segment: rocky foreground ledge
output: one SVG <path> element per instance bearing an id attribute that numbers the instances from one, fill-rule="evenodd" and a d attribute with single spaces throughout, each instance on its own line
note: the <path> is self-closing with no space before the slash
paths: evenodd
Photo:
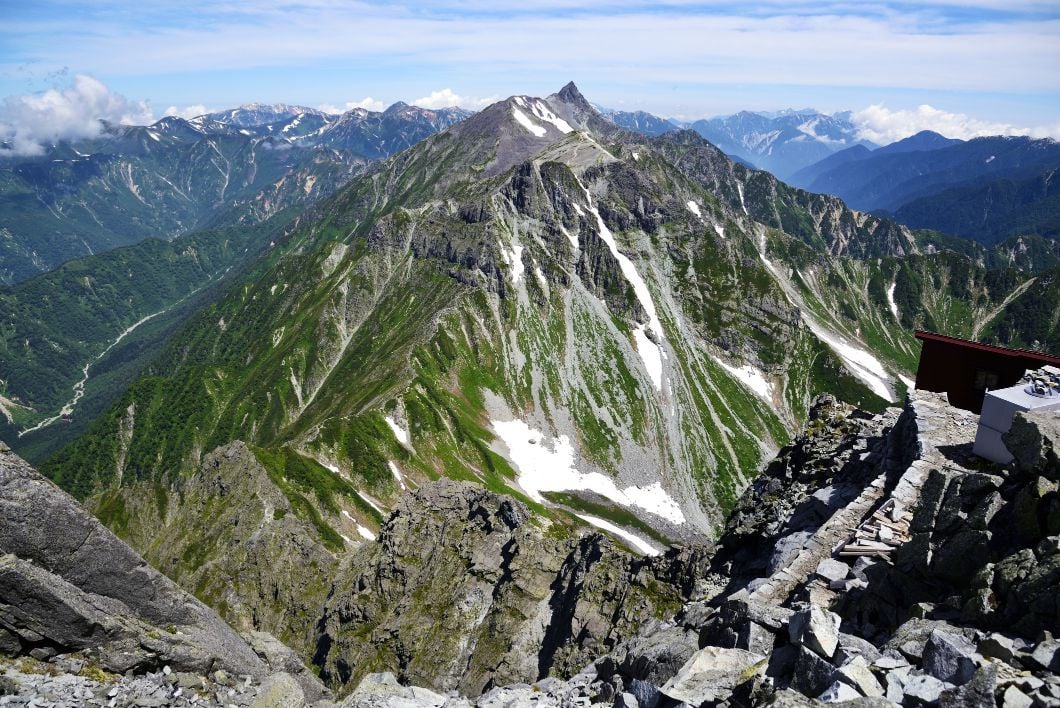
<path id="1" fill-rule="evenodd" d="M 781 452 L 744 493 L 709 561 L 680 564 L 684 600 L 666 615 L 643 603 L 605 601 L 636 576 L 616 560 L 593 594 L 581 590 L 571 602 L 580 608 L 552 639 L 548 655 L 576 658 L 596 642 L 601 654 L 588 664 L 543 664 L 532 634 L 496 635 L 459 653 L 466 665 L 497 663 L 485 650 L 511 661 L 520 650 L 541 668 L 537 683 L 502 683 L 496 670 L 479 696 L 462 696 L 452 671 L 424 682 L 424 666 L 408 661 L 333 687 L 346 694 L 341 706 L 593 706 L 624 708 L 767 705 L 1060 706 L 1060 511 L 1060 417 L 1019 417 L 1006 441 L 1017 460 L 1007 469 L 986 464 L 970 454 L 977 419 L 931 394 L 919 394 L 906 406 L 873 417 L 823 397 L 813 408 L 807 431 Z M 330 695 L 294 653 L 267 634 L 238 635 L 210 610 L 157 572 L 64 494 L 5 449 L 0 454 L 0 657 L 0 701 L 0 705 L 333 705 Z M 510 561 L 515 542 L 525 511 L 518 503 L 469 485 L 445 482 L 410 494 L 407 514 L 394 513 L 381 537 L 379 563 L 354 566 L 357 587 L 381 587 L 379 568 L 392 568 L 391 579 L 408 578 L 418 554 L 448 552 L 440 597 L 455 598 L 466 590 L 478 598 L 484 578 L 500 588 L 492 569 L 500 547 L 502 565 L 523 571 L 501 574 L 526 602 L 493 604 L 529 612 L 539 594 L 551 603 L 582 569 L 555 574 Z M 455 515 L 442 543 L 419 543 L 403 530 L 425 512 Z M 395 621 L 381 640 L 412 643 L 414 629 Z M 328 607 L 323 627 L 345 621 L 353 604 Z M 482 528 L 449 539 L 471 517 Z M 625 615 L 648 606 L 653 611 L 618 621 L 605 610 Z"/>
<path id="2" fill-rule="evenodd" d="M 703 596 L 687 603 L 672 620 L 649 622 L 639 633 L 568 680 L 546 678 L 536 683 L 496 687 L 473 701 L 401 685 L 392 674 L 377 674 L 365 679 L 347 701 L 356 706 L 613 706 L 617 708 L 674 708 L 686 706 L 809 706 L 827 703 L 862 706 L 1060 706 L 1060 645 L 1053 636 L 1060 628 L 1060 418 L 1041 416 L 1018 419 L 1006 441 L 1018 459 L 1009 469 L 987 465 L 970 454 L 978 419 L 932 394 L 919 394 L 905 408 L 870 417 L 825 398 L 815 405 L 807 432 L 785 448 L 746 492 L 718 544 Z M 879 543 L 878 554 L 842 554 L 841 549 Z"/>

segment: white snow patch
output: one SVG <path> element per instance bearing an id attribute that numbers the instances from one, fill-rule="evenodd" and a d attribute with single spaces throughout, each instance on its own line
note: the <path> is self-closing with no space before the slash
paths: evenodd
<path id="1" fill-rule="evenodd" d="M 662 487 L 659 481 L 645 487 L 631 486 L 620 490 L 612 479 L 598 472 L 582 473 L 574 467 L 575 453 L 570 438 L 564 434 L 554 439 L 546 439 L 543 433 L 531 428 L 521 420 L 491 421 L 491 426 L 508 448 L 510 458 L 519 473 L 518 484 L 535 501 L 545 503 L 542 491 L 591 490 L 625 507 L 637 507 L 657 515 L 675 524 L 685 524 L 685 518 L 678 504 Z"/>
<path id="2" fill-rule="evenodd" d="M 403 479 L 401 472 L 393 461 L 388 461 L 388 464 L 391 471 L 401 490 L 406 491 L 407 487 Z"/>
<path id="3" fill-rule="evenodd" d="M 408 447 L 410 438 L 408 431 L 400 426 L 391 416 L 386 416 L 385 421 L 399 442 Z"/>
<path id="4" fill-rule="evenodd" d="M 572 132 L 572 128 L 565 120 L 555 115 L 541 100 L 536 100 L 530 104 L 530 108 L 536 117 L 553 125 L 564 134 Z"/>
<path id="5" fill-rule="evenodd" d="M 518 122 L 531 133 L 538 137 L 546 135 L 547 129 L 532 122 L 529 117 L 517 108 L 513 107 L 512 111 L 515 119 Z"/>
<path id="6" fill-rule="evenodd" d="M 377 502 L 368 495 L 362 492 L 358 491 L 357 494 L 376 511 L 382 516 L 386 516 L 386 512 L 381 508 Z"/>
<path id="7" fill-rule="evenodd" d="M 627 541 L 634 548 L 645 555 L 653 556 L 660 555 L 660 551 L 642 538 L 623 529 L 608 521 L 590 515 L 576 514 L 581 519 L 601 529 L 614 534 Z"/>
<path id="8" fill-rule="evenodd" d="M 337 475 L 342 476 L 339 468 L 335 464 L 331 463 L 323 463 L 323 466 L 330 471 Z"/>
<path id="9" fill-rule="evenodd" d="M 892 395 L 886 382 L 889 376 L 881 363 L 870 353 L 850 344 L 835 333 L 825 330 L 815 323 L 810 326 L 815 335 L 837 352 L 844 361 L 863 382 L 876 394 L 888 401 L 892 400 Z"/>
<path id="10" fill-rule="evenodd" d="M 523 273 L 522 260 L 522 255 L 524 248 L 521 244 L 514 244 L 509 251 L 501 246 L 501 257 L 511 270 L 513 283 L 518 283 Z"/>
<path id="11" fill-rule="evenodd" d="M 635 294 L 648 316 L 648 325 L 656 337 L 664 340 L 665 334 L 657 313 L 650 291 L 631 260 L 619 251 L 616 241 L 592 202 L 592 196 L 585 186 L 581 185 L 585 193 L 591 214 L 595 217 L 601 239 L 606 243 L 617 261 L 624 276 L 632 286 Z M 652 346 L 661 350 L 661 344 L 657 345 L 648 340 L 650 347 L 637 348 L 658 390 L 661 390 L 661 364 L 658 364 L 660 370 L 657 378 L 651 373 L 657 359 L 661 358 L 661 351 L 657 355 L 648 351 Z"/>
<path id="12" fill-rule="evenodd" d="M 633 331 L 636 346 L 651 379 L 657 390 L 661 390 L 663 370 L 660 347 L 650 340 L 647 335 L 647 327 L 641 323 Z"/>
<path id="13" fill-rule="evenodd" d="M 376 536 L 371 530 L 360 524 L 356 524 L 357 531 L 362 537 L 368 541 L 376 541 Z"/>
<path id="14" fill-rule="evenodd" d="M 914 380 L 909 378 L 906 376 L 899 374 L 898 377 L 906 386 L 908 391 L 912 392 L 916 389 L 916 385 Z"/>
<path id="15" fill-rule="evenodd" d="M 991 162 L 995 159 L 995 156 L 994 155 L 990 155 L 984 162 L 987 164 Z"/>
<path id="16" fill-rule="evenodd" d="M 638 161 L 639 159 L 639 153 L 635 151 L 633 151 L 632 154 L 634 161 Z"/>
<path id="17" fill-rule="evenodd" d="M 762 398 L 769 402 L 772 402 L 772 386 L 761 371 L 752 365 L 748 364 L 738 367 L 720 360 L 717 360 L 719 364 L 739 381 L 750 388 Z"/>
<path id="18" fill-rule="evenodd" d="M 897 305 L 894 299 L 894 294 L 896 287 L 896 281 L 891 283 L 886 293 L 889 306 L 896 319 L 900 317 Z"/>
<path id="19" fill-rule="evenodd" d="M 737 182 L 737 189 L 742 210 L 745 214 L 749 214 L 748 210 L 745 203 L 743 186 L 741 182 Z"/>
<path id="20" fill-rule="evenodd" d="M 690 200 L 685 203 L 689 211 L 702 220 L 702 214 L 698 204 L 694 200 Z"/>
<path id="21" fill-rule="evenodd" d="M 153 131 L 149 130 L 145 132 L 147 133 L 147 135 L 155 141 L 160 143 L 160 137 Z"/>
<path id="22" fill-rule="evenodd" d="M 346 544 L 351 546 L 354 545 L 354 541 L 345 535 L 340 533 L 341 538 L 345 541 Z"/>

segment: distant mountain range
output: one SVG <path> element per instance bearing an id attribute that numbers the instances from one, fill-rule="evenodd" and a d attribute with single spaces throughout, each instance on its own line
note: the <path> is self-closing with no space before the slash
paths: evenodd
<path id="1" fill-rule="evenodd" d="M 39 157 L 0 156 L 0 284 L 10 284 L 52 269 L 69 259 L 132 244 L 152 236 L 166 239 L 201 228 L 256 223 L 288 207 L 308 204 L 335 191 L 372 161 L 385 158 L 470 115 L 461 109 L 426 110 L 399 102 L 381 113 L 355 109 L 339 116 L 300 106 L 253 104 L 193 118 L 166 117 L 149 126 L 106 125 L 98 138 L 53 144 Z"/>
<path id="2" fill-rule="evenodd" d="M 785 111 L 778 114 L 764 114 L 744 111 L 734 115 L 695 121 L 688 126 L 731 156 L 745 160 L 755 167 L 769 171 L 785 181 L 797 171 L 842 150 L 858 147 L 870 149 L 877 145 L 859 138 L 857 126 L 851 121 L 850 112 L 827 115 L 815 111 L 797 112 Z"/>
<path id="3" fill-rule="evenodd" d="M 1060 165 L 1060 144 L 1050 139 L 998 136 L 961 141 L 925 131 L 874 151 L 858 145 L 834 154 L 792 175 L 790 182 L 807 190 L 837 195 L 855 208 L 887 215 L 914 228 L 932 229 L 993 245 L 1013 235 L 1060 236 L 1060 191 L 1055 174 Z"/>

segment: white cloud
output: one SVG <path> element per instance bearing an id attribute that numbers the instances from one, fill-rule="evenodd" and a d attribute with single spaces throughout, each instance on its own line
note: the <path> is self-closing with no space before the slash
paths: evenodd
<path id="1" fill-rule="evenodd" d="M 179 108 L 176 106 L 169 106 L 164 113 L 165 116 L 176 116 L 186 119 L 190 119 L 212 112 L 212 110 L 201 104 L 196 104 Z"/>
<path id="2" fill-rule="evenodd" d="M 318 106 L 319 110 L 334 114 L 344 113 L 350 110 L 361 108 L 369 111 L 378 112 L 382 111 L 386 108 L 386 104 L 382 101 L 369 96 L 359 101 L 346 101 L 343 107 L 337 106 L 333 104 L 322 104 Z"/>
<path id="3" fill-rule="evenodd" d="M 70 85 L 63 89 L 52 89 L 36 94 L 6 97 L 0 105 L 0 139 L 11 142 L 15 154 L 24 155 L 42 154 L 45 146 L 61 140 L 93 137 L 100 134 L 103 120 L 114 123 L 145 124 L 154 120 L 147 102 L 134 102 L 111 90 L 104 84 L 91 76 L 75 75 Z"/>
<path id="4" fill-rule="evenodd" d="M 947 137 L 966 140 L 977 137 L 1000 135 L 1026 135 L 1037 138 L 1046 137 L 1060 138 L 1060 122 L 1050 126 L 1020 127 L 1006 123 L 980 120 L 961 113 L 954 113 L 938 109 L 926 104 L 921 105 L 915 109 L 892 110 L 879 103 L 852 113 L 852 120 L 859 128 L 860 137 L 879 144 L 888 144 L 926 130 L 931 130 Z"/>
<path id="5" fill-rule="evenodd" d="M 459 107 L 472 110 L 478 110 L 499 100 L 497 97 L 476 98 L 458 95 L 449 88 L 438 91 L 434 91 L 428 96 L 416 99 L 412 103 L 422 108 L 435 109 L 449 107 Z"/>

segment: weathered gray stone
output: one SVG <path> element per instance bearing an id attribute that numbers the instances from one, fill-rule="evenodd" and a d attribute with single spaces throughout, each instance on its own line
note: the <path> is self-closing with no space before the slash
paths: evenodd
<path id="1" fill-rule="evenodd" d="M 640 708 L 655 708 L 660 701 L 661 695 L 657 686 L 649 682 L 637 679 L 633 679 L 629 685 L 629 692 L 637 699 Z"/>
<path id="2" fill-rule="evenodd" d="M 1008 663 L 1012 663 L 1016 650 L 1016 646 L 1012 639 L 1001 634 L 993 633 L 981 640 L 978 645 L 978 649 L 979 653 L 986 657 L 996 658 Z"/>
<path id="3" fill-rule="evenodd" d="M 827 582 L 838 581 L 845 580 L 850 573 L 851 569 L 847 564 L 832 558 L 826 558 L 821 560 L 816 569 L 816 574 Z"/>
<path id="4" fill-rule="evenodd" d="M 657 684 L 663 683 L 677 673 L 680 669 L 699 648 L 697 634 L 683 627 L 669 626 L 644 635 L 639 635 L 625 645 L 625 654 L 620 663 L 619 670 L 623 675 Z"/>
<path id="5" fill-rule="evenodd" d="M 818 700 L 828 703 L 837 703 L 855 700 L 861 698 L 861 694 L 850 685 L 836 681 L 818 696 Z"/>
<path id="6" fill-rule="evenodd" d="M 641 708 L 638 699 L 631 693 L 623 692 L 616 696 L 614 703 L 614 708 Z"/>
<path id="7" fill-rule="evenodd" d="M 258 656 L 264 660 L 271 671 L 285 673 L 293 677 L 299 684 L 307 702 L 312 703 L 331 696 L 331 693 L 320 680 L 301 660 L 292 650 L 270 634 L 253 631 L 245 634 L 244 637 Z"/>
<path id="8" fill-rule="evenodd" d="M 1010 685 L 1005 690 L 1002 696 L 1001 704 L 1002 708 L 1030 708 L 1035 704 L 1033 700 L 1014 685 Z"/>
<path id="9" fill-rule="evenodd" d="M 260 693 L 251 705 L 252 708 L 287 708 L 304 705 L 306 701 L 305 696 L 298 682 L 288 673 L 278 673 L 267 677 L 262 684 Z"/>
<path id="10" fill-rule="evenodd" d="M 789 623 L 789 637 L 792 643 L 799 645 L 804 645 L 826 658 L 832 658 L 838 645 L 840 620 L 838 615 L 812 604 L 810 607 L 793 615 Z"/>
<path id="11" fill-rule="evenodd" d="M 390 671 L 365 675 L 355 691 L 342 702 L 341 708 L 389 708 L 393 706 L 401 706 L 405 708 L 439 708 L 447 703 L 446 697 L 423 688 L 401 685 Z M 519 685 L 515 687 L 506 687 L 513 692 L 518 691 L 532 692 L 528 685 Z M 512 705 L 510 701 L 506 703 L 490 702 L 481 703 L 492 708 L 504 705 Z M 485 702 L 492 693 L 482 697 Z"/>
<path id="12" fill-rule="evenodd" d="M 751 680 L 764 671 L 767 657 L 735 648 L 705 647 L 692 656 L 675 676 L 661 688 L 661 693 L 676 701 L 682 701 L 694 706 L 726 699 L 735 688 Z"/>
<path id="13" fill-rule="evenodd" d="M 994 706 L 997 681 L 997 667 L 992 664 L 987 664 L 977 670 L 970 681 L 964 685 L 944 692 L 940 698 L 940 708 L 981 708 L 985 706 Z"/>
<path id="14" fill-rule="evenodd" d="M 861 695 L 872 697 L 881 697 L 885 694 L 883 688 L 870 669 L 866 660 L 862 657 L 858 656 L 839 668 L 838 673 L 838 678 L 856 688 Z"/>
<path id="15" fill-rule="evenodd" d="M 929 636 L 923 652 L 923 668 L 929 674 L 942 681 L 957 685 L 962 685 L 971 679 L 977 667 L 974 657 L 975 647 L 963 637 L 935 629 Z"/>
<path id="16" fill-rule="evenodd" d="M 808 696 L 815 697 L 819 695 L 834 681 L 836 668 L 817 653 L 804 646 L 799 646 L 795 661 L 791 684 L 793 688 Z"/>
<path id="17" fill-rule="evenodd" d="M 864 658 L 870 665 L 882 656 L 879 650 L 871 643 L 857 636 L 841 632 L 840 631 L 837 650 L 833 657 L 834 663 L 842 665 L 859 656 Z"/>
<path id="18" fill-rule="evenodd" d="M 148 565 L 138 554 L 99 523 L 80 504 L 6 449 L 0 450 L 0 553 L 6 554 L 0 562 L 0 621 L 21 634 L 24 628 L 41 637 L 44 646 L 62 652 L 92 649 L 98 652 L 102 666 L 117 673 L 167 663 L 180 670 L 204 673 L 222 668 L 259 677 L 268 671 L 248 645 L 211 610 Z"/>
<path id="19" fill-rule="evenodd" d="M 1034 664 L 1042 669 L 1056 673 L 1060 673 L 1060 643 L 1055 640 L 1046 640 L 1037 644 L 1030 655 L 1030 659 Z"/>
<path id="20" fill-rule="evenodd" d="M 934 704 L 938 702 L 942 694 L 948 687 L 945 683 L 932 676 L 926 675 L 910 675 L 903 686 L 904 695 L 926 704 Z"/>

